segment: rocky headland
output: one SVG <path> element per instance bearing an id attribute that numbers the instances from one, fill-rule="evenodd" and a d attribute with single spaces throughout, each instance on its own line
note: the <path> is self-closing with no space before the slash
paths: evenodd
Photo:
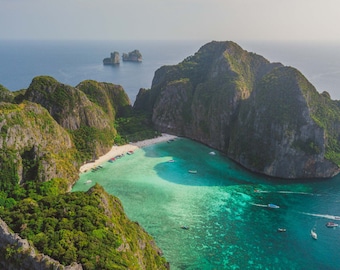
<path id="1" fill-rule="evenodd" d="M 177 65 L 160 67 L 155 73 L 151 89 L 141 89 L 134 105 L 135 109 L 147 111 L 152 115 L 152 122 L 159 131 L 193 139 L 223 152 L 229 157 L 251 171 L 274 177 L 289 178 L 329 178 L 339 173 L 340 157 L 340 103 L 331 99 L 327 92 L 319 94 L 312 84 L 295 68 L 284 66 L 280 63 L 271 63 L 262 56 L 245 51 L 234 42 L 211 42 L 201 47 L 196 54 L 187 58 Z"/>
<path id="2" fill-rule="evenodd" d="M 126 216 L 122 206 L 118 199 L 106 193 L 98 184 L 87 192 L 68 192 L 79 176 L 79 167 L 85 163 L 96 159 L 109 151 L 113 144 L 122 140 L 114 125 L 117 118 L 129 113 L 131 109 L 129 98 L 121 86 L 108 83 L 101 83 L 89 80 L 82 82 L 75 87 L 63 84 L 48 76 L 40 76 L 33 79 L 28 89 L 12 93 L 1 85 L 0 90 L 0 191 L 0 243 L 0 266 L 10 270 L 42 269 L 165 269 L 169 267 L 152 238 L 136 223 L 129 220 Z"/>

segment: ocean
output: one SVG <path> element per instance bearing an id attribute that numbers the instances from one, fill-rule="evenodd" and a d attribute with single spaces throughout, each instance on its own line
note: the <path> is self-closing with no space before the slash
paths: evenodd
<path id="1" fill-rule="evenodd" d="M 24 41 L 0 40 L 0 84 L 12 91 L 27 88 L 35 76 L 48 75 L 63 83 L 75 86 L 83 80 L 90 79 L 122 85 L 133 103 L 140 88 L 150 88 L 154 72 L 163 65 L 177 64 L 187 57 L 193 54 L 208 41 L 193 40 L 189 41 Z M 285 65 L 294 67 L 300 70 L 316 88 L 319 92 L 328 91 L 333 99 L 340 99 L 340 43 L 312 42 L 264 42 L 243 41 L 237 42 L 243 49 L 263 56 L 271 62 L 280 62 Z M 121 62 L 119 66 L 103 66 L 102 61 L 105 57 L 109 57 L 111 52 L 118 51 L 121 55 L 134 50 L 138 49 L 143 55 L 143 63 L 137 63 Z"/>
<path id="2" fill-rule="evenodd" d="M 90 171 L 82 174 L 72 191 L 85 191 L 97 182 L 120 199 L 129 218 L 139 223 L 148 233 L 152 235 L 174 270 L 216 269 L 340 269 L 340 228 L 326 228 L 326 222 L 340 222 L 340 177 L 326 180 L 291 180 L 273 179 L 250 173 L 221 154 L 206 146 L 184 138 L 180 138 L 171 143 L 165 142 L 139 149 L 132 155 L 127 155 L 116 161 L 102 164 L 103 168 L 95 172 Z M 311 236 L 311 230 L 315 230 L 318 236 L 316 241 Z M 280 208 L 270 208 L 267 204 L 275 204 Z M 278 228 L 286 229 L 286 232 L 278 232 Z M 213 150 L 216 155 L 210 155 Z"/>
<path id="3" fill-rule="evenodd" d="M 162 143 L 146 147 L 113 163 L 106 162 L 100 171 L 82 174 L 72 191 L 87 190 L 92 184 L 86 184 L 87 179 L 100 184 L 110 193 L 120 198 L 128 216 L 142 225 L 153 237 L 171 264 L 172 269 L 340 269 L 340 227 L 328 228 L 324 225 L 329 221 L 340 222 L 340 175 L 331 179 L 291 180 L 273 179 L 251 173 L 231 161 L 219 152 L 210 156 L 211 148 L 186 139 L 179 139 L 170 143 Z M 0 84 L 13 91 L 28 87 L 34 76 L 49 75 L 63 83 L 75 86 L 83 80 L 90 79 L 122 85 L 133 103 L 140 88 L 150 88 L 155 71 L 163 65 L 177 64 L 188 56 L 192 55 L 207 41 L 0 41 Z M 298 68 L 319 91 L 328 91 L 334 99 L 340 99 L 340 93 L 337 89 L 340 84 L 340 44 L 280 42 L 237 42 L 242 48 L 261 55 L 273 62 L 278 62 Z M 104 66 L 101 61 L 115 51 L 121 53 L 139 49 L 143 56 L 143 63 L 121 62 L 120 66 Z M 314 240 L 310 235 L 312 228 L 318 233 L 318 239 Z M 268 203 L 280 206 L 276 209 L 269 208 Z M 285 228 L 287 232 L 278 232 L 277 228 Z M 195 170 L 197 174 L 190 174 L 188 170 Z M 181 226 L 188 226 L 188 230 L 182 229 Z"/>

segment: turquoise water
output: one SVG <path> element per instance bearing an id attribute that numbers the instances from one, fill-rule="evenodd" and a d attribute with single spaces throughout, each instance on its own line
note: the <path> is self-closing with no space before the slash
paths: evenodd
<path id="1" fill-rule="evenodd" d="M 278 179 L 270 179 L 250 173 L 237 165 L 218 152 L 214 155 L 208 154 L 213 150 L 205 146 L 186 139 L 179 139 L 170 143 L 164 142 L 137 150 L 133 155 L 127 155 L 112 163 L 106 162 L 99 171 L 83 173 L 72 191 L 88 190 L 96 181 L 110 193 L 119 197 L 129 218 L 140 223 L 155 239 L 173 269 L 340 269 L 340 228 L 327 228 L 325 224 L 340 215 L 340 178 L 315 181 L 286 181 Z M 317 232 L 318 240 L 311 239 L 310 232 L 313 227 Z M 278 209 L 267 208 L 268 203 L 279 205 Z M 281 233 L 276 230 L 280 228 L 286 228 L 286 232 Z M 190 174 L 188 170 L 196 170 L 197 174 Z M 180 226 L 189 226 L 187 231 Z M 86 184 L 87 180 L 92 180 L 91 184 Z M 176 162 L 167 162 L 172 159 Z"/>

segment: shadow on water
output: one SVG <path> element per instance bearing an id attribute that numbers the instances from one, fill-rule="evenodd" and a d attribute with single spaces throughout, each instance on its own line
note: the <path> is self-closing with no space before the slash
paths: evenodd
<path id="1" fill-rule="evenodd" d="M 164 158 L 164 162 L 159 163 L 153 168 L 156 172 L 158 176 L 167 181 L 177 184 L 192 186 L 215 186 L 268 184 L 273 185 L 289 185 L 311 183 L 316 183 L 326 181 L 325 179 L 283 179 L 270 177 L 248 171 L 243 167 L 230 159 L 222 153 L 207 146 L 191 140 L 183 138 L 179 138 L 175 140 L 157 144 L 150 147 L 143 148 L 145 157 L 150 158 Z"/>

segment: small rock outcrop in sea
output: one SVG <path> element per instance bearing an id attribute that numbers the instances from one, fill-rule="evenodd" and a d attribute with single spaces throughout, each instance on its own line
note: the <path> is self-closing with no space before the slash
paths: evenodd
<path id="1" fill-rule="evenodd" d="M 110 58 L 104 58 L 103 60 L 103 64 L 106 65 L 116 65 L 120 63 L 120 58 L 119 53 L 115 51 L 116 52 L 111 53 L 111 54 Z"/>
<path id="2" fill-rule="evenodd" d="M 142 62 L 142 56 L 140 52 L 138 51 L 140 50 L 134 50 L 134 51 L 127 53 L 123 53 L 122 57 L 123 61 L 140 62 Z"/>
<path id="3" fill-rule="evenodd" d="M 275 177 L 290 178 L 324 178 L 331 177 L 339 173 L 340 157 L 340 101 L 333 101 L 327 93 L 319 94 L 315 88 L 297 69 L 284 66 L 280 63 L 271 63 L 263 57 L 246 51 L 234 42 L 210 42 L 202 47 L 195 55 L 189 57 L 177 65 L 160 67 L 155 73 L 151 89 L 140 89 L 134 105 L 135 109 L 147 110 L 152 116 L 152 120 L 158 131 L 190 138 L 208 145 L 225 153 L 235 161 L 252 171 Z"/>

